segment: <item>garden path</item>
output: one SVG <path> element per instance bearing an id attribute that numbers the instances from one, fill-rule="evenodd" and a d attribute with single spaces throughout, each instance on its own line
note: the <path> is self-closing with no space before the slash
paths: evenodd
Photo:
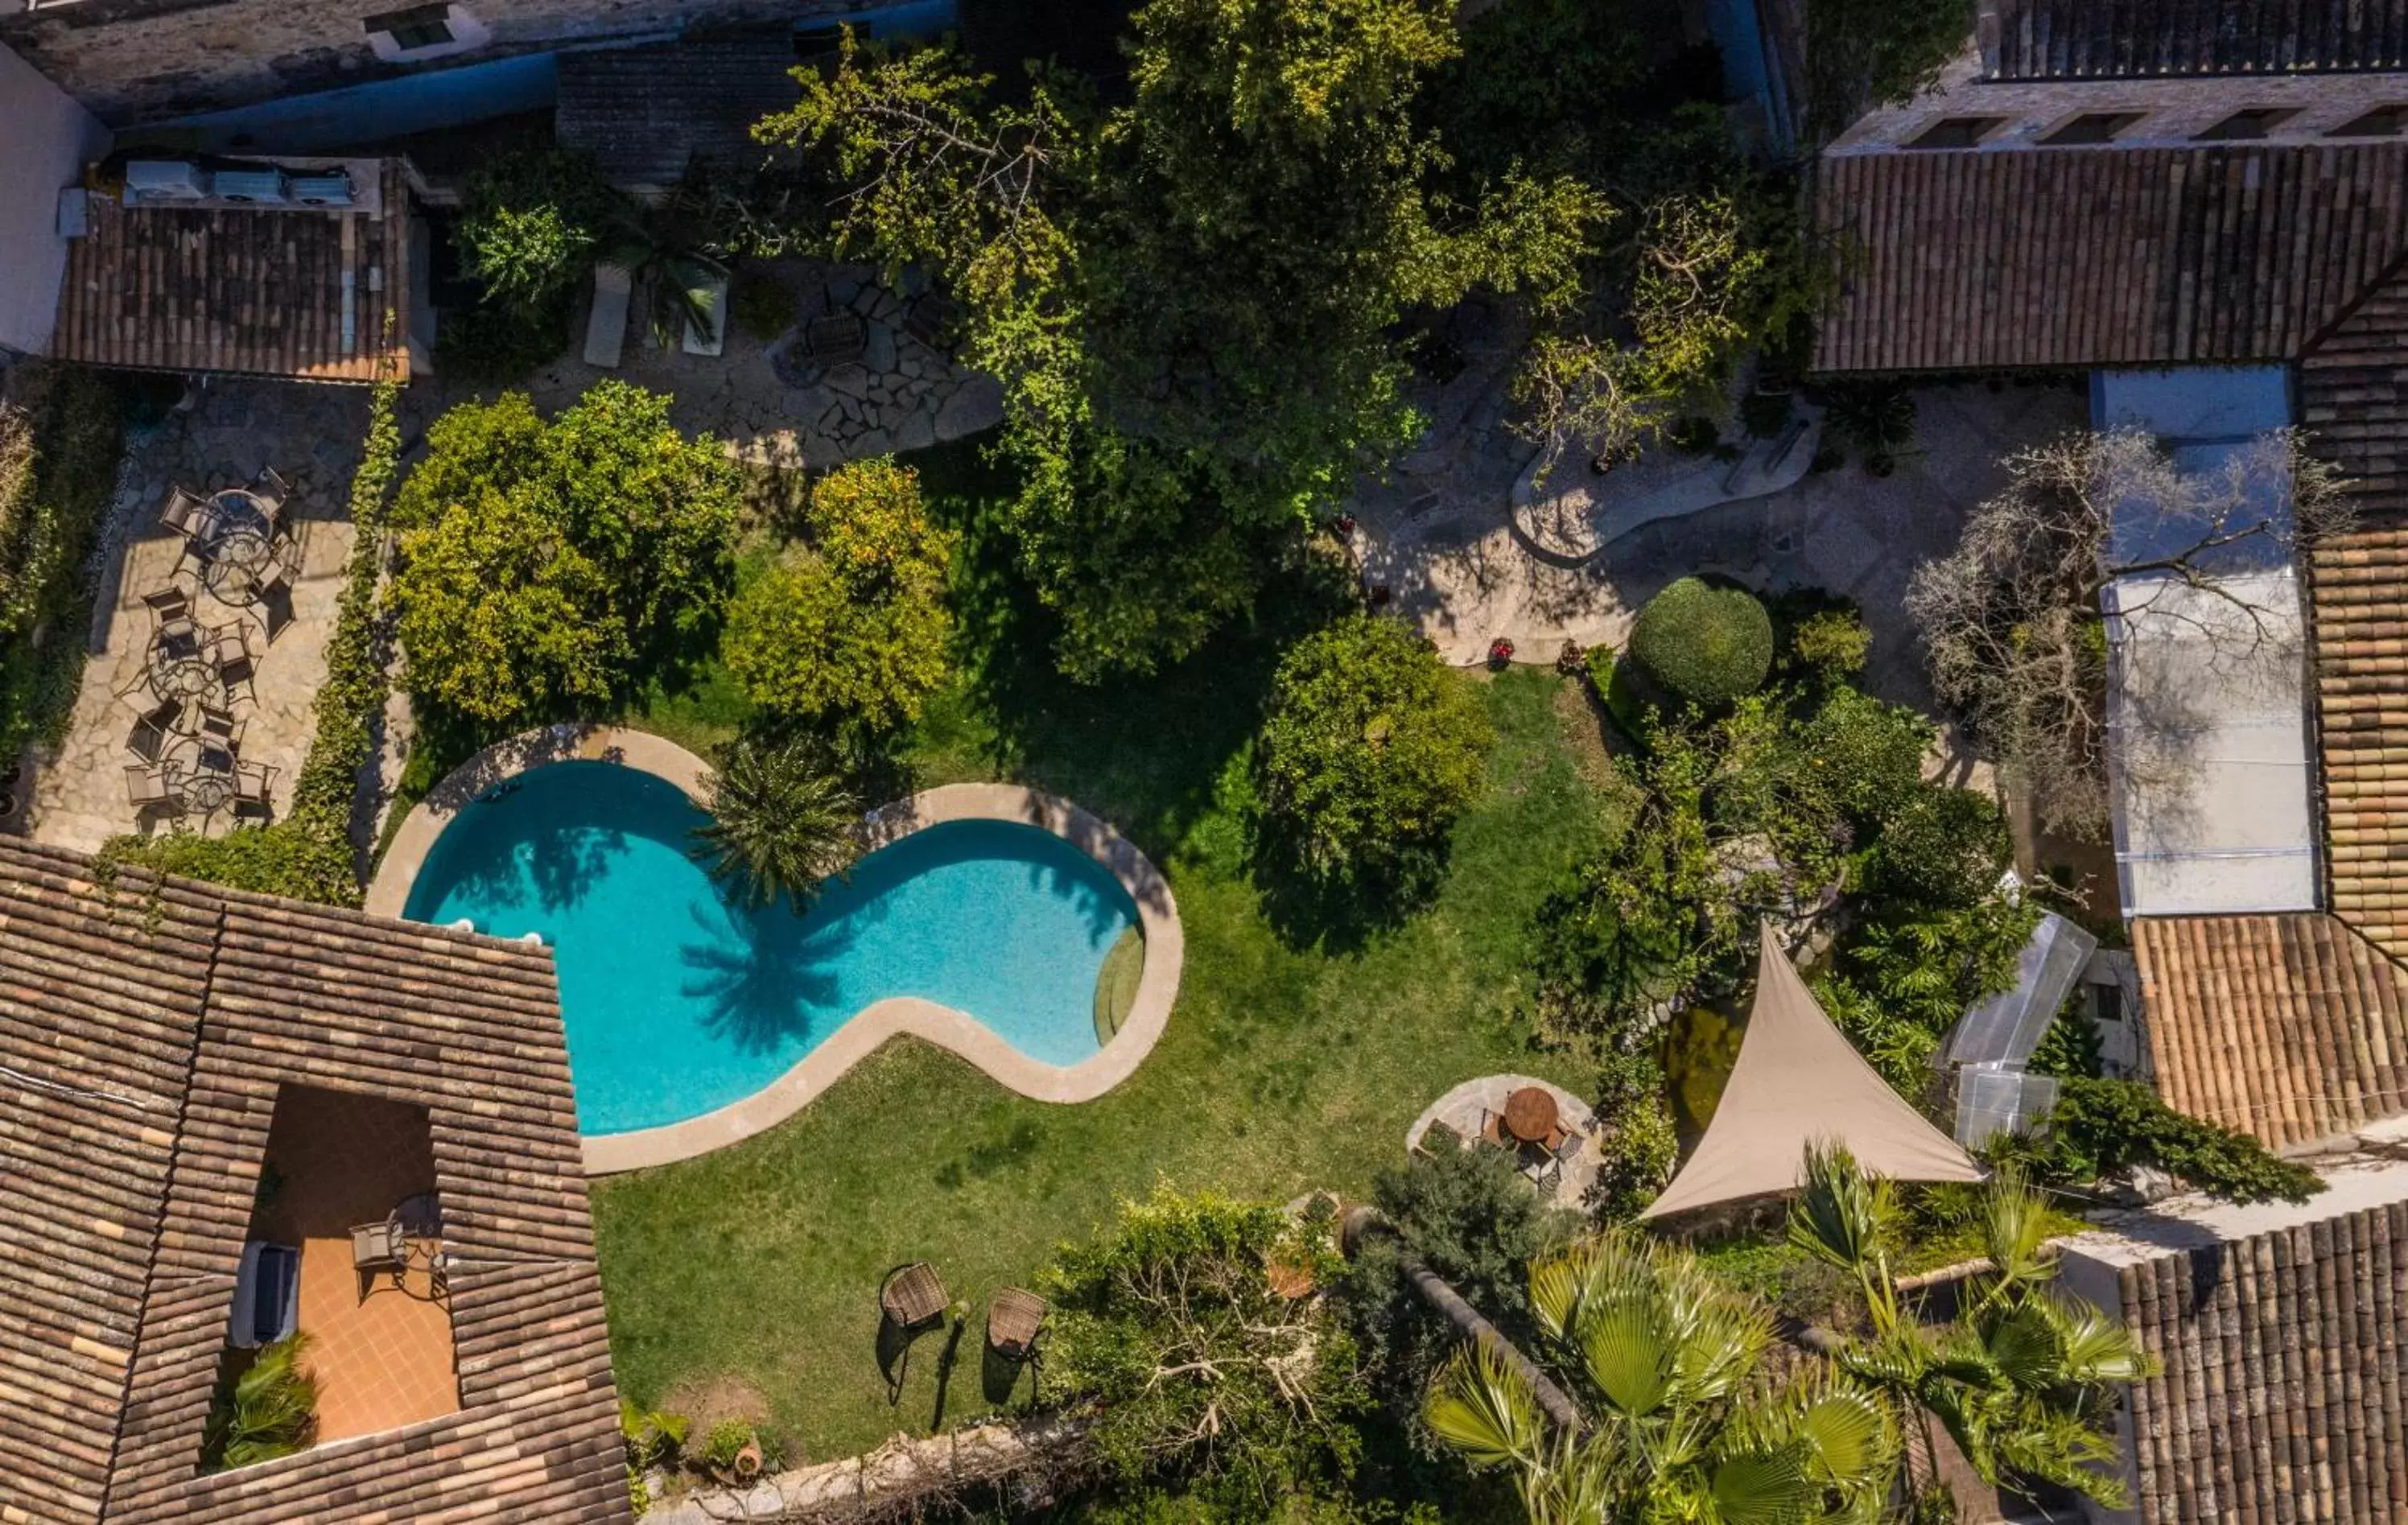
<path id="1" fill-rule="evenodd" d="M 1928 705 L 1914 636 L 1900 600 L 1914 566 L 1953 546 L 1966 512 L 2003 483 L 1999 457 L 2085 421 L 2084 398 L 2061 387 L 1959 385 L 1919 391 L 1916 440 L 1888 478 L 1875 478 L 1855 464 L 1806 477 L 1783 491 L 1649 523 L 1612 541 L 1592 560 L 1573 569 L 1533 556 L 1511 527 L 1509 498 L 1530 448 L 1504 427 L 1506 398 L 1497 354 L 1478 355 L 1459 377 L 1416 400 L 1438 421 L 1383 482 L 1363 484 L 1355 498 L 1354 544 L 1367 585 L 1388 588 L 1392 606 L 1415 622 L 1454 663 L 1482 662 L 1497 636 L 1512 640 L 1518 662 L 1553 662 L 1567 637 L 1584 646 L 1622 644 L 1637 608 L 1667 582 L 1692 573 L 1718 573 L 1767 592 L 1818 586 L 1856 599 L 1875 634 L 1869 681 L 1887 698 Z"/>
<path id="2" fill-rule="evenodd" d="M 347 499 L 367 423 L 368 388 L 216 378 L 159 424 L 129 431 L 127 456 L 99 563 L 100 594 L 89 636 L 89 655 L 64 743 L 34 748 L 33 791 L 23 824 L 36 841 L 91 851 L 136 825 L 123 769 L 137 762 L 125 743 L 138 711 L 119 693 L 137 687 L 153 629 L 141 596 L 165 587 L 181 553 L 181 539 L 158 523 L 170 487 L 179 483 L 203 493 L 250 482 L 263 466 L 274 466 L 294 489 L 284 512 L 296 525 L 304 560 L 292 586 L 294 622 L 268 646 L 256 610 L 222 605 L 203 590 L 195 618 L 204 627 L 243 619 L 256 666 L 255 701 L 236 704 L 243 762 L 272 766 L 271 797 L 280 808 L 312 736 L 311 703 L 325 676 L 324 650 L 352 541 Z M 205 824 L 214 834 L 231 825 L 231 812 L 221 812 Z"/>

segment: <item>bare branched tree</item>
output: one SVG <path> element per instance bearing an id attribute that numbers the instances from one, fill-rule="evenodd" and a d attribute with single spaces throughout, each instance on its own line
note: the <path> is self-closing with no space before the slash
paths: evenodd
<path id="1" fill-rule="evenodd" d="M 2078 432 L 2008 458 L 2009 485 L 1971 512 L 1956 550 L 1917 569 L 1906 605 L 1923 633 L 1936 690 L 2027 797 L 2042 829 L 2070 836 L 2102 839 L 2109 822 L 2106 695 L 2111 628 L 2101 600 L 2112 583 L 2118 621 L 2164 620 L 2196 634 L 2211 661 L 2235 667 L 2267 642 L 2295 637 L 2297 611 L 2275 605 L 2265 575 L 2288 568 L 2295 549 L 2346 527 L 2348 509 L 2335 471 L 2309 454 L 2296 431 L 2272 431 L 2208 465 L 2176 462 L 2158 442 L 2140 431 Z"/>

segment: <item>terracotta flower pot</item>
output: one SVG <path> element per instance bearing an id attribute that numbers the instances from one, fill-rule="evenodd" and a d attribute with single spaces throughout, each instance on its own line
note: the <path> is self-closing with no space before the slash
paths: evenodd
<path id="1" fill-rule="evenodd" d="M 748 1441 L 736 1456 L 733 1469 L 738 1478 L 744 1480 L 752 1479 L 760 1474 L 763 1464 L 763 1454 L 757 1440 Z"/>

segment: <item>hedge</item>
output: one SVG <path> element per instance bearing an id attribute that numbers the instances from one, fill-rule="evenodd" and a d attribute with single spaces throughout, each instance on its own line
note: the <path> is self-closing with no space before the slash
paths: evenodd
<path id="1" fill-rule="evenodd" d="M 1761 603 L 1742 590 L 1714 588 L 1694 577 L 1683 577 L 1665 588 L 1644 606 L 1633 626 L 1629 652 L 1673 694 L 1710 708 L 1728 704 L 1761 687 L 1770 671 L 1774 649 L 1770 618 Z"/>
<path id="2" fill-rule="evenodd" d="M 93 599 L 86 570 L 115 493 L 123 447 L 122 399 L 113 381 L 83 368 L 29 365 L 22 372 L 23 406 L 0 408 L 0 766 L 11 762 L 34 740 L 57 740 L 72 709 L 82 674 Z"/>

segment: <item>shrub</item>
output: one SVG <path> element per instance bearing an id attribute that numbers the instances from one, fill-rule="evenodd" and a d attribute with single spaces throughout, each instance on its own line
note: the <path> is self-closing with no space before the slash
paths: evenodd
<path id="1" fill-rule="evenodd" d="M 1828 681 L 1839 681 L 1858 672 L 1867 664 L 1872 635 L 1859 616 L 1851 610 L 1827 610 L 1809 617 L 1798 626 L 1791 645 L 1797 662 Z"/>
<path id="2" fill-rule="evenodd" d="M 122 395 L 104 372 L 33 363 L 20 370 L 23 408 L 0 407 L 0 766 L 6 766 L 34 739 L 55 739 L 64 731 L 80 681 L 88 646 L 79 634 L 89 624 L 93 596 L 86 570 L 114 493 L 122 448 Z"/>
<path id="3" fill-rule="evenodd" d="M 1762 686 L 1770 669 L 1773 638 L 1770 618 L 1762 604 L 1742 590 L 1714 588 L 1696 578 L 1684 577 L 1659 591 L 1641 610 L 1632 629 L 1629 650 L 1667 689 L 1681 698 L 1710 707 L 1727 705 Z"/>
<path id="4" fill-rule="evenodd" d="M 2199 1190 L 2242 1204 L 2273 1200 L 2302 1204 L 2326 1185 L 2309 1167 L 2273 1155 L 2252 1137 L 2186 1116 L 2169 1107 L 2147 1084 L 2130 1081 L 2074 1076 L 2064 1079 L 2057 1105 L 2051 1112 L 2040 1147 L 2042 1172 L 2056 1179 L 2087 1183 L 2131 1165 L 2154 1166 Z"/>
<path id="5" fill-rule="evenodd" d="M 669 398 L 609 379 L 548 423 L 521 392 L 454 407 L 428 430 L 428 456 L 413 470 L 395 505 L 403 563 L 393 587 L 408 681 L 416 696 L 454 713 L 488 721 L 514 721 L 606 699 L 630 683 L 639 663 L 672 657 L 712 624 L 732 577 L 731 547 L 741 503 L 739 472 L 708 435 L 688 442 L 668 420 Z"/>
<path id="6" fill-rule="evenodd" d="M 1938 783 L 1920 783 L 1884 825 L 1876 849 L 1876 879 L 1883 893 L 1912 904 L 1939 909 L 1970 907 L 1994 893 L 2012 859 L 2012 847 L 2003 812 L 1987 795 Z"/>
<path id="7" fill-rule="evenodd" d="M 1769 438 L 1778 435 L 1793 417 L 1793 405 L 1789 395 L 1752 392 L 1742 400 L 1739 411 L 1742 422 L 1752 438 Z"/>
<path id="8" fill-rule="evenodd" d="M 308 1344 L 308 1334 L 298 1333 L 256 1350 L 243 1365 L 241 1356 L 228 1350 L 204 1426 L 200 1468 L 205 1473 L 243 1467 L 294 1454 L 309 1445 L 317 1429 L 315 1380 L 298 1360 Z"/>
<path id="9" fill-rule="evenodd" d="M 1308 876 L 1326 881 L 1417 881 L 1436 865 L 1447 834 L 1478 788 L 1494 734 L 1479 697 L 1423 640 L 1398 623 L 1358 614 L 1309 635 L 1287 653 L 1276 674 L 1258 761 L 1262 798 L 1280 844 Z"/>
<path id="10" fill-rule="evenodd" d="M 357 904 L 359 884 L 348 838 L 329 841 L 288 820 L 265 826 L 240 828 L 216 839 L 180 831 L 149 838 L 122 834 L 105 843 L 100 857 L 103 864 L 129 864 L 236 889 L 330 905 Z"/>
<path id="11" fill-rule="evenodd" d="M 953 621 L 942 599 L 954 538 L 925 518 L 914 472 L 884 459 L 848 463 L 817 483 L 806 517 L 810 539 L 742 589 L 729 612 L 722 650 L 731 673 L 754 703 L 781 716 L 856 721 L 879 733 L 916 720 L 925 698 L 946 678 Z"/>
<path id="12" fill-rule="evenodd" d="M 465 269 L 483 284 L 487 303 L 530 312 L 570 292 L 589 273 L 623 206 L 591 157 L 557 150 L 510 152 L 468 176 L 455 235 Z"/>
<path id="13" fill-rule="evenodd" d="M 1829 690 L 1813 714 L 1797 730 L 1796 755 L 1839 809 L 1860 824 L 1877 824 L 1892 820 L 1923 787 L 1922 762 L 1936 734 L 1928 720 L 1908 707 L 1891 705 L 1844 686 Z"/>
<path id="14" fill-rule="evenodd" d="M 776 338 L 796 323 L 800 306 L 793 288 L 783 280 L 766 273 L 753 273 L 738 281 L 731 298 L 730 313 L 738 331 L 764 343 Z"/>
<path id="15" fill-rule="evenodd" d="M 1916 408 L 1913 392 L 1900 381 L 1856 379 L 1834 383 L 1828 390 L 1825 436 L 1839 448 L 1856 453 L 1868 466 L 1879 472 L 1914 441 Z"/>
<path id="16" fill-rule="evenodd" d="M 565 353 L 571 343 L 574 305 L 570 293 L 563 293 L 529 306 L 477 306 L 443 312 L 435 343 L 439 369 L 446 378 L 476 383 L 498 384 L 517 381 Z"/>

